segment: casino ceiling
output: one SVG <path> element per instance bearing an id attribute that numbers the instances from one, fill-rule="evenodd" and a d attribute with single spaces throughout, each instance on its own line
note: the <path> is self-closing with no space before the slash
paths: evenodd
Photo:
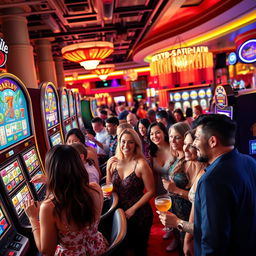
<path id="1" fill-rule="evenodd" d="M 252 0 L 184 0 L 77 0 L 0 0 L 0 34 L 2 30 L 1 21 L 8 11 L 8 8 L 20 8 L 21 15 L 26 16 L 28 23 L 29 36 L 30 36 L 32 46 L 36 39 L 43 39 L 50 38 L 52 46 L 53 55 L 61 55 L 61 48 L 70 44 L 91 41 L 109 41 L 114 43 L 114 52 L 102 63 L 114 63 L 118 66 L 122 67 L 135 65 L 134 59 L 134 55 L 145 48 L 168 37 L 176 36 L 210 20 L 214 17 L 226 11 L 242 2 L 256 2 Z M 81 69 L 81 65 L 64 59 L 64 71 L 72 71 Z M 143 59 L 138 61 L 143 63 Z"/>

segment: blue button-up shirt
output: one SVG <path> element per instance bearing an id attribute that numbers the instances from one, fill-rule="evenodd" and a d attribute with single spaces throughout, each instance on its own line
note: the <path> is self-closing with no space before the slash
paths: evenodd
<path id="1" fill-rule="evenodd" d="M 206 172 L 201 178 L 198 183 L 195 201 L 194 240 L 195 250 L 195 255 L 198 256 L 214 255 L 219 256 L 229 256 L 256 255 L 256 160 L 248 156 L 240 153 L 235 149 L 222 155 L 213 162 L 210 166 L 206 168 Z"/>

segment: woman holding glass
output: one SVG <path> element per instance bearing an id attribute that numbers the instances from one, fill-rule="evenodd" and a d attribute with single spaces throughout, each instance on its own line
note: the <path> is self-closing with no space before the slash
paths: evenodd
<path id="1" fill-rule="evenodd" d="M 181 218 L 179 218 L 174 214 L 170 212 L 164 214 L 160 212 L 160 219 L 163 224 L 168 227 L 177 228 L 181 231 L 186 232 L 183 249 L 185 256 L 193 255 L 193 233 L 194 211 L 194 204 L 195 194 L 197 183 L 200 178 L 204 173 L 204 169 L 207 165 L 206 163 L 202 163 L 197 161 L 197 154 L 196 150 L 192 145 L 195 138 L 195 130 L 190 130 L 185 133 L 184 138 L 184 142 L 183 149 L 186 161 L 184 166 L 188 173 L 190 173 L 190 182 L 192 185 L 189 191 L 180 189 L 180 188 L 166 182 L 167 190 L 171 190 L 175 194 L 182 196 L 184 199 L 188 199 L 192 203 L 192 207 L 189 218 L 189 222 L 185 221 Z"/>
<path id="2" fill-rule="evenodd" d="M 187 195 L 190 187 L 190 174 L 185 168 L 185 155 L 183 150 L 184 140 L 184 134 L 191 128 L 184 122 L 180 122 L 173 125 L 169 130 L 169 134 L 170 150 L 176 157 L 175 161 L 170 164 L 168 172 L 169 177 L 162 179 L 164 187 L 167 191 L 171 192 L 172 202 L 172 210 L 175 214 L 181 218 L 188 220 L 191 208 L 191 204 L 188 200 L 188 198 L 185 198 L 178 194 L 173 193 L 173 188 L 180 188 L 179 192 Z M 176 239 L 172 240 L 170 244 L 166 248 L 167 251 L 172 251 L 177 248 L 180 244 L 179 248 L 181 251 L 183 244 L 183 236 L 180 237 L 179 231 L 174 230 L 174 234 Z M 179 241 L 181 237 L 181 245 Z"/>
<path id="3" fill-rule="evenodd" d="M 114 190 L 118 195 L 119 199 L 119 205 L 125 212 L 128 224 L 128 233 L 127 231 L 129 248 L 135 253 L 133 254 L 142 256 L 147 255 L 147 244 L 153 220 L 153 215 L 149 200 L 154 196 L 154 184 L 152 172 L 143 155 L 141 143 L 139 136 L 133 129 L 124 129 L 118 137 L 118 141 L 116 155 L 108 160 L 107 165 L 107 175 L 106 182 L 109 183 L 113 182 Z"/>

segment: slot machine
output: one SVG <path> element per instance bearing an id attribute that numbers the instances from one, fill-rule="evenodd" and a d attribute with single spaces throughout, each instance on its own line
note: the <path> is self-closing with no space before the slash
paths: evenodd
<path id="1" fill-rule="evenodd" d="M 200 85 L 196 86 L 196 85 L 191 88 L 193 86 L 176 89 L 174 89 L 170 90 L 170 101 L 174 101 L 175 103 L 175 109 L 180 108 L 184 114 L 186 110 L 189 106 L 193 109 L 195 105 L 201 105 L 204 111 L 208 111 L 208 110 L 210 106 L 210 102 L 212 98 L 212 90 L 209 85 L 203 85 L 205 86 Z"/>
<path id="2" fill-rule="evenodd" d="M 27 255 L 29 248 L 29 239 L 21 234 L 18 233 L 7 211 L 7 209 L 2 199 L 1 194 L 0 197 L 0 255 L 3 256 L 12 256 L 10 255 L 20 256 Z"/>
<path id="3" fill-rule="evenodd" d="M 44 82 L 40 84 L 40 89 L 28 89 L 32 100 L 33 107 L 33 111 L 35 122 L 35 126 L 37 135 L 38 143 L 40 146 L 40 152 L 43 160 L 45 158 L 46 152 L 52 147 L 58 144 L 63 144 L 64 142 L 61 125 L 60 111 L 58 93 L 53 83 L 51 82 Z"/>
<path id="4" fill-rule="evenodd" d="M 82 118 L 81 109 L 81 98 L 79 93 L 74 93 L 75 103 L 76 114 L 78 122 L 78 127 L 79 125 L 80 130 L 84 132 L 85 128 Z"/>
<path id="5" fill-rule="evenodd" d="M 69 100 L 68 99 L 69 107 L 69 111 L 71 120 L 72 128 L 78 128 L 78 124 L 76 112 L 75 106 L 76 107 L 74 94 L 73 94 L 72 90 L 68 90 L 68 94 Z"/>
<path id="6" fill-rule="evenodd" d="M 23 204 L 25 200 L 32 198 L 35 200 L 42 200 L 45 194 L 45 185 L 41 184 L 35 185 L 28 181 L 36 174 L 44 173 L 44 171 L 40 155 L 38 149 L 37 139 L 35 133 L 31 100 L 25 85 L 15 76 L 8 73 L 2 73 L 0 76 L 0 159 L 0 191 L 15 225 L 19 229 L 26 230 L 30 229 L 29 221 L 23 209 Z"/>
<path id="7" fill-rule="evenodd" d="M 237 125 L 236 138 L 236 147 L 238 148 L 239 152 L 250 155 L 256 159 L 256 111 L 251 111 L 256 109 L 256 90 L 252 89 L 234 90 L 231 85 L 227 84 L 219 84 L 215 90 L 213 103 L 214 105 L 214 113 L 222 114 L 226 115 L 232 119 L 236 121 Z"/>
<path id="8" fill-rule="evenodd" d="M 63 88 L 59 90 L 60 106 L 61 119 L 63 131 L 63 135 L 65 136 L 68 132 L 68 131 L 72 129 L 72 120 L 70 117 L 69 99 L 68 90 L 65 88 Z"/>

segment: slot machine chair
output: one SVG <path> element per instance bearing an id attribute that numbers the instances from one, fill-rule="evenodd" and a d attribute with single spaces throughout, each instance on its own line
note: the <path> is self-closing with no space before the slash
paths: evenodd
<path id="1" fill-rule="evenodd" d="M 101 256 L 115 256 L 126 255 L 125 250 L 125 239 L 127 232 L 127 222 L 126 217 L 124 211 L 120 208 L 119 208 L 115 210 L 115 211 L 112 218 L 112 223 L 111 229 L 106 232 L 102 232 L 104 236 L 108 239 L 110 245 L 106 252 Z"/>

